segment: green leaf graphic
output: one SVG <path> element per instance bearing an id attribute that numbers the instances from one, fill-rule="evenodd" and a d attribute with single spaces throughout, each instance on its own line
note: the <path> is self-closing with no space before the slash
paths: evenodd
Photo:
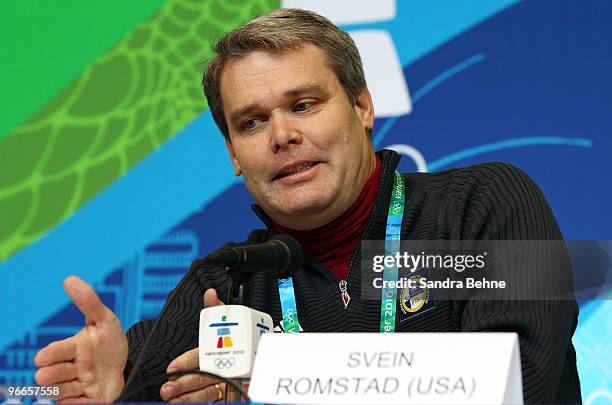
<path id="1" fill-rule="evenodd" d="M 176 133 L 206 108 L 200 85 L 203 63 L 210 55 L 210 44 L 222 34 L 256 15 L 279 7 L 279 1 L 263 0 L 225 1 L 219 0 L 172 0 L 83 72 L 80 77 L 40 111 L 0 143 L 0 261 L 31 243 L 70 215 L 93 196 Z"/>

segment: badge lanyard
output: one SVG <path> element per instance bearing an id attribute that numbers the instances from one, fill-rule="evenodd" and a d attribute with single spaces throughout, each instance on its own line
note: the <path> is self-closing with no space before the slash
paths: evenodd
<path id="1" fill-rule="evenodd" d="M 285 333 L 299 333 L 299 324 L 297 314 L 297 310 L 292 279 L 291 277 L 278 280 L 278 286 L 280 298 L 283 317 L 283 329 Z"/>
<path id="2" fill-rule="evenodd" d="M 387 221 L 385 241 L 385 256 L 394 256 L 399 252 L 401 235 L 401 229 L 405 200 L 405 186 L 403 177 L 397 172 L 395 172 L 394 185 L 390 201 Z M 390 282 L 395 282 L 398 278 L 398 272 L 397 263 L 394 262 L 393 266 L 385 266 L 383 274 L 383 284 L 381 302 L 380 333 L 393 333 L 395 328 L 397 293 L 397 289 L 389 287 Z"/>
<path id="3" fill-rule="evenodd" d="M 396 171 L 394 176 L 394 180 L 388 214 L 385 241 L 385 255 L 390 255 L 394 256 L 399 251 L 401 235 L 401 227 L 405 202 L 405 183 L 402 175 Z M 383 274 L 383 285 L 381 303 L 380 333 L 393 333 L 395 328 L 396 308 L 397 292 L 395 288 L 384 287 L 389 285 L 388 281 L 396 281 L 398 276 L 398 270 L 396 265 L 389 267 L 385 266 Z M 285 333 L 299 333 L 300 326 L 298 320 L 296 303 L 292 278 L 278 279 L 278 286 L 283 318 L 283 328 Z"/>

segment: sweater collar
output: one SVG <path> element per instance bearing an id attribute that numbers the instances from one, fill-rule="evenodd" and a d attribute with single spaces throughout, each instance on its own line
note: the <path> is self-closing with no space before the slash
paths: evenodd
<path id="1" fill-rule="evenodd" d="M 381 161 L 381 178 L 377 193 L 376 201 L 372 213 L 371 220 L 367 226 L 363 239 L 384 239 L 385 235 L 385 228 L 387 216 L 387 210 L 390 198 L 390 191 L 395 170 L 400 160 L 400 155 L 396 152 L 392 150 L 382 149 L 376 153 Z M 272 233 L 277 233 L 272 220 L 258 204 L 254 204 L 250 207 Z"/>

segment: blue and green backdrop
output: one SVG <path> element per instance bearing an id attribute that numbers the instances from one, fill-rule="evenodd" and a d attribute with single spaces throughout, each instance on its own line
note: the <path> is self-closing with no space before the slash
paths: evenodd
<path id="1" fill-rule="evenodd" d="M 248 207 L 252 201 L 239 179 L 233 177 L 230 162 L 201 92 L 201 71 L 210 52 L 211 41 L 255 15 L 286 5 L 308 6 L 308 1 L 250 0 L 153 0 L 141 2 L 57 0 L 53 1 L 24 0 L 19 2 L 1 2 L 0 86 L 3 96 L 0 112 L 0 261 L 1 287 L 0 383 L 32 383 L 34 353 L 49 342 L 76 333 L 83 321 L 60 287 L 64 277 L 74 273 L 93 283 L 105 302 L 117 313 L 125 328 L 138 320 L 155 316 L 191 261 L 229 240 L 241 240 L 250 229 L 261 226 Z M 462 1 L 389 0 L 349 6 L 344 0 L 322 11 L 356 37 L 378 32 L 385 46 L 363 48 L 364 59 L 376 60 L 375 48 L 387 52 L 370 72 L 394 68 L 383 94 L 373 139 L 378 148 L 391 146 L 403 154 L 400 170 L 433 171 L 494 160 L 509 162 L 528 172 L 543 189 L 567 239 L 610 239 L 612 225 L 610 180 L 612 143 L 612 52 L 612 3 L 606 0 L 579 2 L 568 0 L 484 0 Z M 575 338 L 584 401 L 592 403 L 612 403 L 612 303 L 606 299 L 581 302 L 580 322 Z"/>

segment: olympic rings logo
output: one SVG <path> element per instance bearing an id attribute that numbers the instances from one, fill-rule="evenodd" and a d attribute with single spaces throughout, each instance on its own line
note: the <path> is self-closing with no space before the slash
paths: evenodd
<path id="1" fill-rule="evenodd" d="M 392 208 L 393 214 L 398 215 L 400 212 L 401 206 L 399 202 L 397 201 L 393 201 L 393 206 Z"/>
<path id="2" fill-rule="evenodd" d="M 235 363 L 235 359 L 232 357 L 228 358 L 224 357 L 223 358 L 219 358 L 215 359 L 214 363 L 217 368 L 220 369 L 228 369 L 232 367 Z"/>

